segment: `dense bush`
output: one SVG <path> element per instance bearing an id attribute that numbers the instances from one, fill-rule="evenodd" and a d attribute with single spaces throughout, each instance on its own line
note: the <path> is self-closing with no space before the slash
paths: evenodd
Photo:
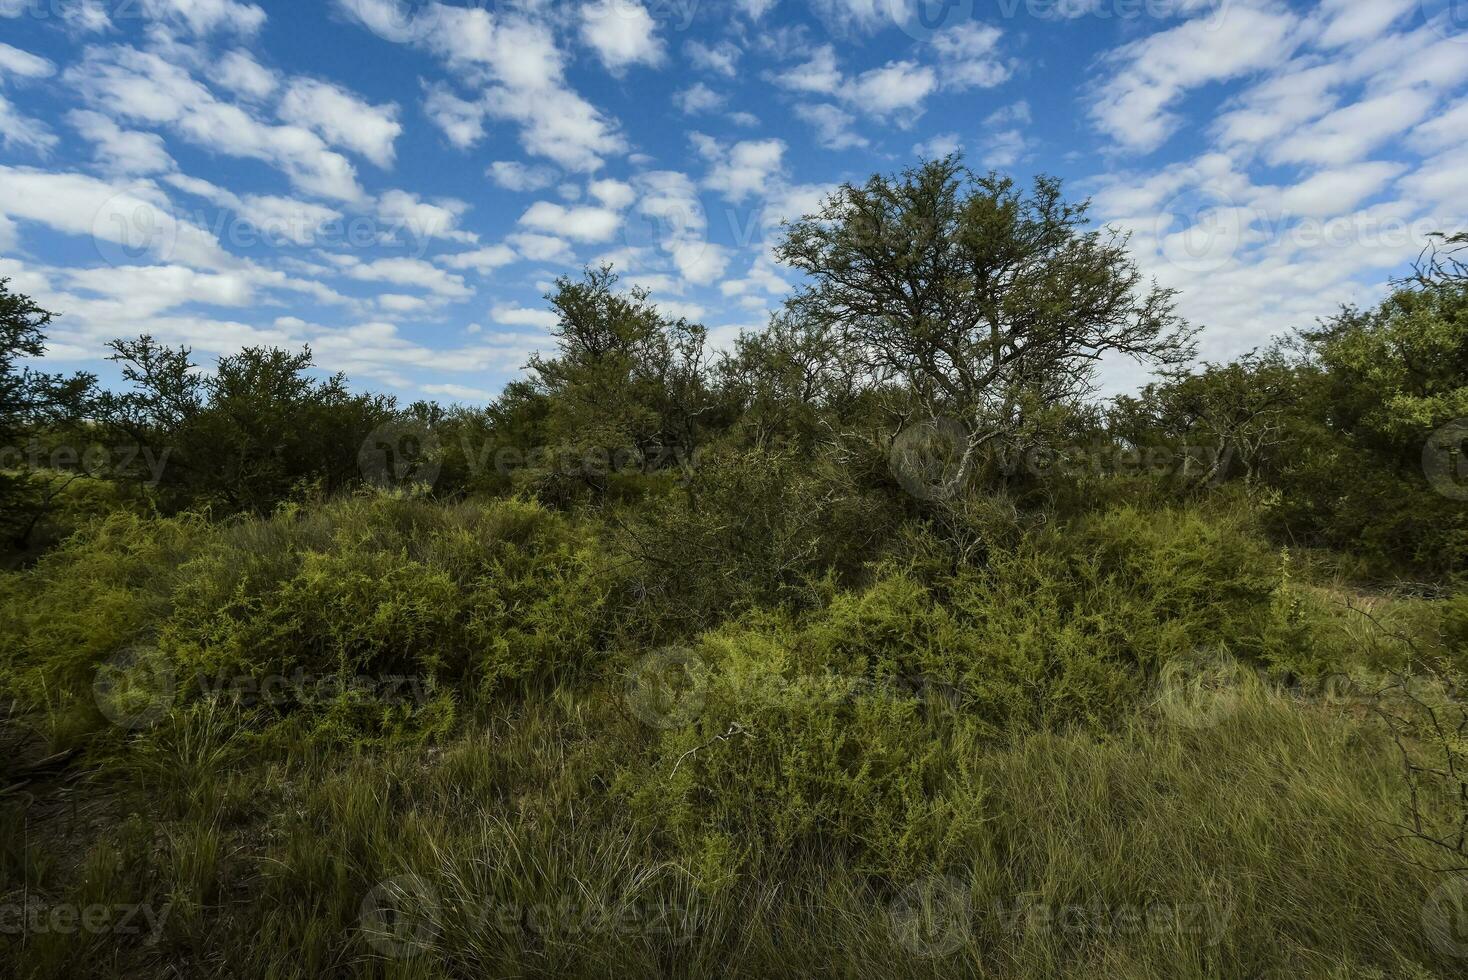
<path id="1" fill-rule="evenodd" d="M 628 791 L 647 819 L 660 823 L 713 882 L 762 861 L 816 847 L 835 847 L 859 866 L 890 873 L 946 866 L 972 850 L 983 819 L 983 794 L 974 781 L 970 759 L 1023 733 L 1081 727 L 1098 733 L 1118 724 L 1154 696 L 1163 666 L 1213 649 L 1254 661 L 1274 652 L 1281 578 L 1276 556 L 1239 515 L 1121 509 L 1030 534 L 1014 547 L 996 549 L 982 569 L 964 569 L 933 588 L 894 572 L 864 591 L 843 593 L 818 613 L 761 616 L 711 632 L 686 652 L 654 655 L 643 669 L 669 668 L 693 689 L 672 708 L 656 697 L 671 680 L 642 676 L 649 710 L 668 726 L 647 769 L 629 778 Z"/>
<path id="2" fill-rule="evenodd" d="M 595 666 L 614 630 L 606 609 L 611 580 L 600 572 L 595 552 L 573 524 L 532 504 L 512 501 L 446 507 L 401 496 L 371 494 L 312 509 L 287 508 L 270 518 L 210 527 L 194 518 L 151 521 L 118 516 L 70 540 L 31 574 L 5 579 L 4 612 L 19 625 L 22 639 L 6 666 L 7 687 L 33 705 L 61 695 L 86 708 L 93 676 L 108 659 L 145 647 L 178 681 L 170 705 L 220 695 L 265 722 L 306 712 L 323 734 L 444 731 L 457 707 L 470 707 L 527 683 L 569 678 Z M 67 612 L 83 601 L 85 614 Z"/>

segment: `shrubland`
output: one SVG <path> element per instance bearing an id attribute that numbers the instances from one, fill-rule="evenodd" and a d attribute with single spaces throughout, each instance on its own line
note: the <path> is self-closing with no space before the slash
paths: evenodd
<path id="1" fill-rule="evenodd" d="M 1229 364 L 1196 364 L 1170 292 L 1146 285 L 1124 248 L 1046 179 L 1029 192 L 949 160 L 843 189 L 790 231 L 781 252 L 808 282 L 768 327 L 715 356 L 700 326 L 670 317 L 603 268 L 556 284 L 554 346 L 487 408 L 401 405 L 313 373 L 309 353 L 247 349 L 200 373 L 188 352 L 144 339 L 117 343 L 125 390 L 18 367 L 39 354 L 48 317 L 33 301 L 0 288 L 8 351 L 0 366 L 0 427 L 19 446 L 2 486 L 16 569 L 0 574 L 0 692 L 6 705 L 1 940 L 17 976 L 360 977 L 575 976 L 1457 976 L 1462 970 L 1461 908 L 1468 899 L 1462 689 L 1468 654 L 1460 420 L 1468 415 L 1468 296 L 1452 262 L 1429 264 L 1378 307 L 1341 316 Z M 1089 365 L 1100 355 L 1132 356 L 1160 370 L 1150 388 L 1106 403 L 1091 397 Z"/>

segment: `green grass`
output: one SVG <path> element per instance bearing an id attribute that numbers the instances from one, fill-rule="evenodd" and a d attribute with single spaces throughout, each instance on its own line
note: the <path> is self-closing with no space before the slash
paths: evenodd
<path id="1" fill-rule="evenodd" d="M 1239 507 L 1122 508 L 1006 535 L 979 564 L 947 569 L 924 529 L 908 527 L 853 587 L 814 586 L 790 607 L 747 610 L 690 636 L 680 609 L 661 622 L 638 571 L 593 522 L 514 502 L 446 505 L 369 496 L 234 524 L 113 517 L 86 530 L 26 572 L 0 577 L 0 609 L 19 637 L 0 662 L 11 776 L 0 783 L 0 954 L 16 977 L 1039 977 L 1455 977 L 1466 963 L 1435 914 L 1468 897 L 1468 881 L 1443 870 L 1445 854 L 1401 836 L 1412 802 L 1399 748 L 1371 693 L 1412 671 L 1444 715 L 1459 710 L 1435 680 L 1461 667 L 1462 603 L 1361 592 L 1328 561 L 1292 559 L 1266 544 Z M 340 695 L 261 702 L 192 685 L 196 668 L 244 673 L 413 674 L 426 683 L 407 703 Z M 150 701 L 152 674 L 133 677 L 150 714 L 124 728 L 101 712 L 92 681 L 119 649 L 145 642 L 178 682 Z M 1440 822 L 1458 813 L 1442 781 L 1419 785 L 1418 805 Z M 1436 746 L 1422 727 L 1405 730 L 1408 752 L 1425 759 Z"/>

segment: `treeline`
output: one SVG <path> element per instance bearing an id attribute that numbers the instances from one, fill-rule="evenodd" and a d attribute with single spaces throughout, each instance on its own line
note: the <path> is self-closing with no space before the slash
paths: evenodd
<path id="1" fill-rule="evenodd" d="M 861 564 L 853 547 L 916 513 L 948 526 L 959 551 L 982 546 L 965 524 L 977 498 L 1029 512 L 1087 507 L 1101 500 L 1183 498 L 1235 484 L 1253 496 L 1281 541 L 1350 550 L 1378 572 L 1440 574 L 1464 567 L 1468 549 L 1458 422 L 1468 416 L 1468 290 L 1452 239 L 1375 309 L 1352 309 L 1229 364 L 1200 364 L 1172 292 L 1145 283 L 1120 234 L 1090 228 L 1086 205 L 1067 202 L 1053 179 L 1024 190 L 1002 176 L 975 176 L 955 157 L 837 191 L 818 213 L 789 225 L 779 257 L 805 274 L 805 284 L 763 331 L 742 336 L 728 354 L 710 352 L 703 326 L 663 314 L 642 290 L 623 291 L 609 267 L 556 282 L 554 348 L 483 410 L 351 393 L 343 376 L 319 377 L 309 353 L 250 347 L 203 372 L 190 352 L 143 337 L 111 344 L 127 387 L 103 391 L 89 374 L 63 377 L 22 366 L 41 355 L 52 314 L 0 283 L 0 499 L 5 533 L 17 550 L 46 543 L 95 510 L 268 514 L 284 503 L 333 497 L 370 482 L 449 499 L 483 494 L 531 496 L 551 506 L 655 509 L 637 541 L 671 565 L 707 559 L 764 564 L 768 589 L 785 589 L 784 572 L 813 566 L 783 553 L 809 554 L 838 572 Z M 1129 357 L 1159 370 L 1161 379 L 1135 396 L 1098 402 L 1090 381 L 1100 357 Z"/>

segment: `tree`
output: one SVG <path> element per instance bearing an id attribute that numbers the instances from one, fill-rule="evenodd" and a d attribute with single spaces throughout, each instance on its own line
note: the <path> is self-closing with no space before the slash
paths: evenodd
<path id="1" fill-rule="evenodd" d="M 557 325 L 551 330 L 559 349 L 555 357 L 533 356 L 529 364 L 534 388 L 549 400 L 545 429 L 557 455 L 583 460 L 624 455 L 646 470 L 689 457 L 697 446 L 697 422 L 709 406 L 703 363 L 706 332 L 702 326 L 663 316 L 650 301 L 647 290 L 617 291 L 617 275 L 608 267 L 587 271 L 579 282 L 563 276 L 547 299 L 557 312 Z M 601 483 L 595 466 L 580 470 L 594 486 Z"/>
<path id="2" fill-rule="evenodd" d="M 1154 285 L 1144 288 L 1142 275 L 1127 254 L 1127 237 L 1115 231 L 1086 230 L 1088 203 L 1066 204 L 1057 179 L 1041 177 L 1026 197 L 1010 179 L 994 174 L 977 177 L 954 155 L 904 172 L 899 178 L 874 175 L 864 186 L 842 185 L 817 212 L 791 224 L 777 252 L 781 260 L 805 272 L 811 281 L 794 296 L 789 307 L 803 317 L 839 328 L 874 370 L 888 370 L 903 383 L 918 412 L 933 420 L 954 417 L 970 432 L 962 464 L 967 469 L 976 450 L 1019 429 L 1025 413 L 1072 399 L 1089 390 L 1094 365 L 1106 355 L 1126 356 L 1148 364 L 1177 365 L 1191 357 L 1191 328 L 1175 313 L 1174 292 Z"/>
<path id="3" fill-rule="evenodd" d="M 809 450 L 818 437 L 823 422 L 838 424 L 850 418 L 865 394 L 873 389 L 879 379 L 872 377 L 838 329 L 785 312 L 773 316 L 764 331 L 740 333 L 733 352 L 722 356 L 716 368 L 719 390 L 727 416 L 739 426 L 756 446 L 769 446 L 787 440 L 800 450 Z"/>
<path id="4" fill-rule="evenodd" d="M 132 391 L 106 394 L 99 399 L 99 416 L 107 426 L 137 447 L 143 467 L 131 475 L 158 481 L 167 508 L 211 507 L 226 512 L 267 512 L 297 489 L 311 485 L 326 493 L 357 481 L 359 452 L 370 432 L 396 415 L 392 398 L 349 394 L 341 373 L 321 380 L 310 377 L 312 352 L 253 347 L 219 359 L 213 374 L 197 372 L 189 348 L 170 348 L 144 336 L 132 341 L 118 340 L 110 345 Z"/>
<path id="5" fill-rule="evenodd" d="M 84 416 L 95 387 L 95 376 L 81 372 L 69 377 L 39 372 L 17 363 L 25 359 L 42 357 L 45 352 L 45 329 L 53 320 L 55 315 L 43 309 L 28 296 L 10 291 L 8 279 L 0 279 L 0 447 L 19 460 L 25 457 L 20 444 L 40 427 L 76 422 Z M 39 518 L 70 480 L 41 492 L 34 487 L 29 474 L 0 471 L 0 523 L 17 546 L 24 547 Z"/>
<path id="6" fill-rule="evenodd" d="M 1160 441 L 1188 454 L 1188 464 L 1199 463 L 1194 474 L 1200 484 L 1214 485 L 1238 474 L 1252 484 L 1268 464 L 1273 450 L 1285 440 L 1291 411 L 1297 408 L 1304 387 L 1303 366 L 1293 363 L 1280 346 L 1251 352 L 1231 363 L 1203 365 L 1200 370 L 1174 373 L 1164 382 L 1148 385 L 1138 398 L 1124 396 L 1117 398 L 1111 416 L 1115 430 L 1134 444 L 1156 448 L 1148 444 Z"/>

